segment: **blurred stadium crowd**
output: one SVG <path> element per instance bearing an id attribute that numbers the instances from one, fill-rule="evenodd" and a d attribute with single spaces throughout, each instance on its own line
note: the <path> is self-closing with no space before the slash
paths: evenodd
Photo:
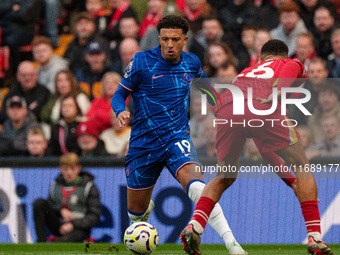
<path id="1" fill-rule="evenodd" d="M 183 15 L 190 24 L 189 38 L 185 50 L 196 54 L 200 59 L 204 70 L 210 78 L 229 79 L 235 77 L 239 71 L 258 62 L 261 46 L 271 38 L 283 40 L 288 46 L 290 57 L 299 60 L 307 67 L 309 78 L 303 86 L 311 92 L 312 98 L 305 106 L 313 116 L 304 116 L 296 109 L 288 109 L 289 117 L 298 121 L 300 134 L 309 160 L 318 156 L 340 156 L 340 1 L 334 0 L 142 0 L 1 0 L 0 12 L 0 123 L 2 127 L 0 135 L 0 156 L 59 156 L 68 152 L 74 152 L 83 157 L 104 156 L 123 158 L 127 151 L 132 122 L 121 130 L 116 127 L 116 118 L 111 109 L 111 99 L 127 66 L 135 53 L 158 46 L 157 22 L 166 14 Z M 200 94 L 191 97 L 191 133 L 199 156 L 215 158 L 215 129 L 211 123 L 212 117 L 203 117 L 200 113 Z M 257 160 L 259 154 L 250 140 L 243 155 Z M 132 112 L 132 98 L 127 98 L 126 107 Z M 294 94 L 297 98 L 302 95 Z"/>

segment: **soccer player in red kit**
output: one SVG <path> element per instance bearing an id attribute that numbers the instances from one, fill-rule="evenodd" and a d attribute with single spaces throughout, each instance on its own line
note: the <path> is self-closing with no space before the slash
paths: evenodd
<path id="1" fill-rule="evenodd" d="M 272 87 L 277 87 L 277 97 L 281 96 L 281 88 L 300 85 L 305 77 L 306 71 L 302 63 L 288 58 L 288 49 L 285 43 L 279 40 L 270 40 L 261 48 L 261 63 L 243 70 L 236 78 L 232 84 L 243 92 L 244 99 L 244 115 L 233 114 L 233 96 L 229 89 L 221 95 L 222 104 L 217 104 L 214 109 L 217 119 L 228 120 L 234 125 L 217 125 L 216 148 L 219 166 L 229 169 L 239 169 L 239 158 L 246 138 L 254 138 L 261 142 L 262 152 L 274 152 L 285 160 L 294 170 L 297 178 L 297 194 L 305 221 L 308 240 L 307 249 L 310 254 L 333 254 L 328 245 L 321 240 L 320 217 L 317 201 L 317 188 L 313 174 L 309 169 L 309 164 L 299 139 L 299 134 L 295 127 L 286 116 L 281 115 L 280 103 L 275 111 L 266 115 L 256 115 L 248 109 L 247 94 L 248 87 L 252 87 L 252 104 L 256 110 L 267 110 L 271 108 L 274 95 Z M 214 207 L 221 197 L 223 193 L 236 179 L 238 171 L 226 173 L 221 170 L 205 187 L 201 197 L 197 204 L 192 218 L 188 225 L 182 232 L 180 238 L 184 245 L 184 250 L 189 254 L 201 254 L 200 247 L 200 236 L 203 232 L 210 214 Z M 239 125 L 253 119 L 262 120 L 264 124 L 258 127 L 247 125 Z M 267 121 L 276 119 L 280 121 Z M 282 121 L 286 124 L 281 125 Z"/>

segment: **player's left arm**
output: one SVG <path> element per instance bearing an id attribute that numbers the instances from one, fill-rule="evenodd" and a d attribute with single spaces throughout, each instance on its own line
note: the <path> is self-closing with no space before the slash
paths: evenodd
<path id="1" fill-rule="evenodd" d="M 277 86 L 277 94 L 278 100 L 281 96 L 281 89 L 284 87 L 297 87 L 303 84 L 305 81 L 307 77 L 307 71 L 304 66 L 301 62 L 294 60 L 290 60 L 281 70 L 279 76 L 279 80 Z M 257 100 L 261 102 L 263 104 L 268 104 L 272 103 L 273 95 L 274 94 L 270 94 L 267 98 L 257 98 Z"/>
<path id="2" fill-rule="evenodd" d="M 281 70 L 279 76 L 279 81 L 277 87 L 279 92 L 280 91 L 282 87 L 297 87 L 303 84 L 305 81 L 307 77 L 307 71 L 303 64 L 301 62 L 294 60 L 289 60 L 291 61 L 287 62 Z"/>

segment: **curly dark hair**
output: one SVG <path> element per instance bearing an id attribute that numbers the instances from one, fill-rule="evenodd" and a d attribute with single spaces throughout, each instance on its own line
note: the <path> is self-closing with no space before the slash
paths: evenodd
<path id="1" fill-rule="evenodd" d="M 164 28 L 167 29 L 182 29 L 182 32 L 186 35 L 189 29 L 189 25 L 187 21 L 188 20 L 186 20 L 180 16 L 174 15 L 166 15 L 158 22 L 157 27 L 158 32 L 160 32 L 160 30 Z"/>
<path id="2" fill-rule="evenodd" d="M 288 56 L 288 48 L 286 44 L 283 41 L 275 39 L 271 39 L 264 44 L 261 49 L 261 56 L 264 55 L 273 55 L 284 56 Z"/>

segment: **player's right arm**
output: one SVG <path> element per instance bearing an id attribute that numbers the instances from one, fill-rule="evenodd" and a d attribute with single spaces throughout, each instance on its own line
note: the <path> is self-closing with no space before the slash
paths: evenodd
<path id="1" fill-rule="evenodd" d="M 120 128 L 127 122 L 128 123 L 130 119 L 130 112 L 125 110 L 125 102 L 130 92 L 129 90 L 125 88 L 121 85 L 119 85 L 119 86 L 112 98 L 111 104 L 112 108 L 115 113 L 117 117 L 117 121 Z"/>
<path id="2" fill-rule="evenodd" d="M 127 122 L 128 124 L 130 117 L 130 112 L 126 111 L 125 104 L 126 99 L 129 95 L 139 83 L 139 69 L 138 52 L 130 62 L 127 67 L 123 78 L 122 78 L 119 86 L 112 98 L 111 106 L 117 117 L 117 121 L 120 128 Z"/>

